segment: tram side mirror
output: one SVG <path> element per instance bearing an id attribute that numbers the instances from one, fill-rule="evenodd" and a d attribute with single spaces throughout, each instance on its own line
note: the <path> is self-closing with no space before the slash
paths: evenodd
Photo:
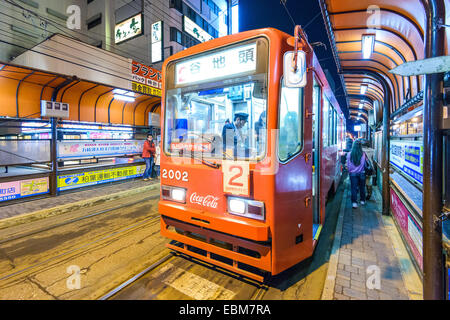
<path id="1" fill-rule="evenodd" d="M 295 53 L 293 51 L 289 51 L 284 54 L 284 58 L 283 62 L 284 68 L 284 86 L 290 88 L 296 88 L 305 87 L 307 83 L 306 60 L 306 56 L 305 52 L 299 51 L 297 53 L 297 68 L 294 72 L 293 62 Z"/>

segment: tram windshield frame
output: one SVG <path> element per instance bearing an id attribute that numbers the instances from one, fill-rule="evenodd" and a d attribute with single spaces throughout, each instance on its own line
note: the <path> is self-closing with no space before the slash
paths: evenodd
<path id="1" fill-rule="evenodd" d="M 266 157 L 267 151 L 267 118 L 268 102 L 267 98 L 268 88 L 268 63 L 269 49 L 268 40 L 264 37 L 257 38 L 237 43 L 171 62 L 167 65 L 166 80 L 164 124 L 164 152 L 167 156 L 178 157 L 260 161 Z M 184 78 L 180 81 L 180 70 L 187 65 L 192 71 L 194 66 L 202 63 L 211 65 L 205 67 L 206 71 L 203 76 L 199 75 Z M 235 64 L 223 67 L 229 68 L 217 76 L 209 72 L 223 57 L 223 61 L 230 61 Z M 236 128 L 235 123 L 235 117 L 243 113 L 248 115 L 247 121 L 242 128 Z M 244 61 L 242 68 L 238 65 L 240 61 Z"/>

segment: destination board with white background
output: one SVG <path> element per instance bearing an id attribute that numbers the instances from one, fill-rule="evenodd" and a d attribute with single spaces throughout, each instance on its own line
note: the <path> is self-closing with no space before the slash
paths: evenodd
<path id="1" fill-rule="evenodd" d="M 254 71 L 256 70 L 257 48 L 255 43 L 245 45 L 223 50 L 184 61 L 177 64 L 175 68 L 176 76 L 176 85 L 185 85 L 199 82 L 208 81 L 215 79 L 243 74 Z"/>
<path id="2" fill-rule="evenodd" d="M 204 30 L 194 22 L 186 16 L 183 16 L 183 27 L 185 32 L 192 36 L 196 39 L 201 42 L 205 42 L 214 39 L 209 33 Z"/>

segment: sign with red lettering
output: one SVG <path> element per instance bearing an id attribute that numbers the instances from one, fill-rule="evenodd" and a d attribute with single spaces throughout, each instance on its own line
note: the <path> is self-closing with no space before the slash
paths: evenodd
<path id="1" fill-rule="evenodd" d="M 249 196 L 249 163 L 244 161 L 222 161 L 223 183 L 223 189 L 225 193 L 229 193 L 234 195 L 238 195 Z"/>
<path id="2" fill-rule="evenodd" d="M 211 151 L 211 143 L 171 143 L 171 149 L 174 150 L 183 150 L 191 152 L 193 151 L 196 152 L 207 152 Z"/>
<path id="3" fill-rule="evenodd" d="M 162 75 L 160 71 L 149 66 L 140 63 L 133 60 L 132 63 L 132 73 L 131 78 L 132 82 L 136 82 L 141 84 L 155 88 L 160 89 L 162 88 Z"/>

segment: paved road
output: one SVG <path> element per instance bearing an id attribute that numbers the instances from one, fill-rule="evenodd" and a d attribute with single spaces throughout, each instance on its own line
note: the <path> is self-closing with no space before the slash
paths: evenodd
<path id="1" fill-rule="evenodd" d="M 159 236 L 160 226 L 157 204 L 159 197 L 159 190 L 154 190 L 147 193 L 125 198 L 80 210 L 0 230 L 0 299 L 97 299 L 169 254 L 169 250 L 164 245 L 169 241 Z M 206 264 L 177 256 L 168 260 L 113 297 L 117 299 L 196 299 L 200 300 L 223 299 L 251 299 L 256 297 L 264 299 L 320 299 L 327 270 L 327 263 L 330 252 L 342 190 L 340 187 L 337 195 L 331 199 L 327 207 L 328 216 L 314 256 L 272 279 L 265 291 L 255 282 L 243 279 L 231 273 L 218 270 Z"/>
<path id="2" fill-rule="evenodd" d="M 5 229 L 0 230 L 0 299 L 95 299 L 154 262 L 169 251 L 165 247 L 166 240 L 159 235 L 159 216 L 157 210 L 157 202 L 159 198 L 159 190 L 154 190 L 147 194 L 126 198 L 81 210 Z M 85 217 L 97 213 L 101 214 Z M 79 269 L 79 278 L 76 276 Z"/>

